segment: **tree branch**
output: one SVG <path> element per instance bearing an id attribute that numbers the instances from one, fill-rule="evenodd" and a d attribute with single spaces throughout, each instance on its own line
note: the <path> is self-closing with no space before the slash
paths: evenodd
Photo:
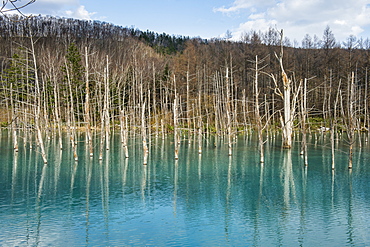
<path id="1" fill-rule="evenodd" d="M 28 1 L 24 4 L 17 5 L 17 2 L 21 2 L 17 0 L 3 0 L 3 1 L 2 5 L 0 9 L 0 13 L 6 17 L 5 13 L 15 11 L 17 12 L 22 16 L 26 18 L 30 18 L 31 16 L 32 15 L 28 16 L 22 13 L 21 9 L 37 1 L 35 0 L 30 0 Z"/>

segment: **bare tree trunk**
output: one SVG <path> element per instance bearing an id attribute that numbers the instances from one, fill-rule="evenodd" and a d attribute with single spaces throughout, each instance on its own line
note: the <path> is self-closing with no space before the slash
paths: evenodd
<path id="1" fill-rule="evenodd" d="M 175 159 L 178 160 L 179 156 L 178 157 L 179 151 L 179 141 L 178 124 L 178 99 L 176 94 L 175 97 L 173 106 L 174 130 L 174 137 L 175 155 Z"/>
<path id="2" fill-rule="evenodd" d="M 231 156 L 232 156 L 232 126 L 231 115 L 230 98 L 230 94 L 229 75 L 229 71 L 227 66 L 226 71 L 226 108 L 227 126 L 228 144 L 228 155 Z"/>
<path id="3" fill-rule="evenodd" d="M 243 116 L 244 131 L 246 134 L 247 130 L 247 105 L 246 94 L 245 89 L 243 89 L 242 100 L 243 104 L 242 102 Z"/>
<path id="4" fill-rule="evenodd" d="M 348 168 L 352 170 L 353 162 L 353 153 L 354 135 L 355 137 L 354 128 L 354 114 L 353 110 L 354 90 L 354 75 L 352 71 L 352 76 L 348 80 L 348 85 L 347 90 L 348 94 L 347 101 L 347 111 L 345 114 L 343 103 L 343 99 L 341 96 L 341 104 L 342 116 L 346 129 L 347 138 L 347 142 L 349 146 L 348 159 Z"/>
<path id="5" fill-rule="evenodd" d="M 355 135 L 354 131 L 355 121 L 355 114 L 353 109 L 354 101 L 354 73 L 352 72 L 349 94 L 350 94 L 349 101 L 349 109 L 348 113 L 349 117 L 348 119 L 349 123 L 348 130 L 347 129 L 349 144 L 349 161 L 348 168 L 351 169 L 352 169 L 353 159 L 353 147 Z"/>
<path id="6" fill-rule="evenodd" d="M 144 157 L 143 162 L 144 165 L 147 165 L 148 150 L 147 141 L 146 127 L 145 122 L 145 102 L 144 102 L 142 107 L 141 122 L 142 141 L 143 145 L 143 153 Z"/>
<path id="7" fill-rule="evenodd" d="M 164 121 L 162 117 L 161 122 L 161 132 L 162 140 L 166 139 L 165 138 L 165 132 Z"/>
<path id="8" fill-rule="evenodd" d="M 365 137 L 365 142 L 368 142 L 369 137 L 370 133 L 370 119 L 368 115 L 369 115 L 368 110 L 368 70 L 366 66 L 365 79 L 365 90 L 364 101 L 365 99 L 364 106 L 364 129 L 367 129 L 368 135 L 369 136 Z"/>
<path id="9" fill-rule="evenodd" d="M 291 148 L 292 146 L 292 131 L 293 129 L 291 105 L 291 82 L 287 77 L 287 76 L 283 70 L 282 74 L 284 86 L 284 122 L 282 123 L 283 129 L 283 146 L 286 148 Z M 282 65 L 282 60 L 281 63 Z"/>
<path id="10" fill-rule="evenodd" d="M 104 125 L 103 121 L 104 121 L 102 118 L 102 122 L 100 132 L 100 143 L 99 156 L 99 160 L 102 160 L 103 158 L 103 148 L 105 140 L 105 136 Z"/>
<path id="11" fill-rule="evenodd" d="M 31 47 L 34 69 L 35 82 L 36 88 L 36 93 L 35 112 L 34 110 L 35 116 L 35 125 L 37 133 L 37 138 L 40 146 L 42 158 L 43 158 L 44 164 L 47 164 L 47 159 L 44 145 L 41 130 L 40 120 L 41 110 L 41 96 L 40 85 L 38 75 L 37 65 L 36 60 L 36 56 L 34 47 L 34 43 L 32 37 L 31 31 L 30 30 Z"/>
<path id="12" fill-rule="evenodd" d="M 335 168 L 335 135 L 336 131 L 337 115 L 337 107 L 339 99 L 340 94 L 341 80 L 339 82 L 336 98 L 334 104 L 334 110 L 333 117 L 331 123 L 331 147 L 332 165 L 332 170 L 336 169 Z"/>
<path id="13" fill-rule="evenodd" d="M 154 116 L 155 126 L 155 135 L 157 139 L 158 137 L 159 126 L 158 119 L 157 104 L 157 100 L 156 89 L 157 91 L 156 84 L 156 78 L 154 62 L 153 63 L 152 65 L 153 69 L 153 80 L 152 84 L 153 88 L 152 87 L 153 95 L 153 108 L 152 106 L 154 113 L 153 111 Z"/>
<path id="14" fill-rule="evenodd" d="M 259 63 L 258 60 L 258 56 L 256 56 L 255 59 L 255 105 L 255 113 L 257 125 L 258 138 L 259 142 L 259 146 L 260 162 L 262 165 L 264 162 L 264 148 L 263 131 L 262 120 L 260 115 L 259 104 L 259 94 L 258 81 L 259 71 L 258 67 Z"/>
<path id="15" fill-rule="evenodd" d="M 203 135 L 202 131 L 203 129 L 203 123 L 201 113 L 201 92 L 199 92 L 198 99 L 198 154 L 200 154 L 202 153 Z"/>
<path id="16" fill-rule="evenodd" d="M 105 83 L 105 90 L 104 101 L 104 105 L 105 111 L 104 109 L 105 117 L 105 132 L 106 146 L 106 150 L 109 150 L 110 148 L 110 116 L 109 112 L 110 108 L 110 97 L 109 78 L 109 63 L 108 56 L 106 56 Z"/>
<path id="17" fill-rule="evenodd" d="M 11 118 L 7 118 L 10 119 L 11 119 L 11 124 L 13 136 L 13 148 L 15 152 L 18 152 L 19 148 L 17 133 L 17 119 L 18 117 L 16 112 L 19 111 L 17 104 L 14 101 L 14 93 L 13 84 L 11 81 L 10 86 L 10 104 L 11 114 Z"/>
<path id="18" fill-rule="evenodd" d="M 303 90 L 301 87 L 301 116 L 302 134 L 301 153 L 304 157 L 304 165 L 307 166 L 308 166 L 308 162 L 307 145 L 307 133 L 306 129 L 307 111 L 307 80 L 306 77 L 304 81 Z"/>
<path id="19" fill-rule="evenodd" d="M 72 92 L 72 88 L 70 78 L 69 72 L 67 64 L 65 65 L 66 69 L 67 77 L 69 92 L 70 104 L 68 104 L 69 106 L 69 112 L 70 118 L 71 124 L 73 126 L 70 126 L 71 131 L 70 136 L 71 143 L 74 155 L 74 160 L 77 161 L 78 161 L 77 149 L 76 140 L 75 142 L 76 136 L 76 125 L 74 107 L 74 101 Z"/>
<path id="20" fill-rule="evenodd" d="M 89 69 L 88 58 L 87 47 L 85 47 L 85 61 L 86 77 L 86 81 L 85 88 L 86 92 L 85 97 L 85 115 L 86 129 L 86 133 L 87 137 L 86 139 L 89 149 L 90 157 L 94 156 L 93 155 L 93 147 L 92 142 L 91 127 L 90 108 L 90 96 L 89 77 Z"/>
<path id="21" fill-rule="evenodd" d="M 120 122 L 121 136 L 121 140 L 125 154 L 125 158 L 129 158 L 127 142 L 128 136 L 127 122 L 127 118 L 125 115 L 124 106 L 121 106 Z"/>
<path id="22" fill-rule="evenodd" d="M 331 137 L 331 151 L 332 165 L 331 167 L 333 171 L 335 168 L 335 128 L 333 124 L 332 124 L 330 132 L 331 136 L 330 139 Z"/>
<path id="23" fill-rule="evenodd" d="M 187 117 L 188 135 L 188 143 L 190 146 L 191 142 L 191 121 L 190 112 L 191 106 L 190 102 L 189 87 L 189 72 L 187 69 L 186 78 L 186 86 L 187 90 L 186 95 L 186 111 Z"/>
<path id="24" fill-rule="evenodd" d="M 61 123 L 62 121 L 60 115 L 61 111 L 60 106 L 60 93 L 59 88 L 55 74 L 56 73 L 53 73 L 54 89 L 55 107 L 54 111 L 57 124 L 58 133 L 59 145 L 61 151 L 63 148 L 62 138 Z"/>
<path id="25" fill-rule="evenodd" d="M 214 103 L 215 121 L 215 130 L 217 135 L 220 135 L 220 130 L 221 128 L 220 123 L 221 125 L 220 107 L 220 92 L 219 81 L 216 74 L 214 78 L 214 92 L 215 90 L 214 97 Z"/>
<path id="26" fill-rule="evenodd" d="M 50 134 L 50 125 L 48 111 L 47 107 L 48 103 L 48 98 L 46 95 L 46 91 L 45 78 L 42 77 L 43 91 L 41 100 L 43 108 L 41 109 L 43 110 L 41 114 L 43 117 L 43 124 L 45 131 L 47 141 L 51 139 Z"/>
<path id="27" fill-rule="evenodd" d="M 275 52 L 276 57 L 279 61 L 280 66 L 283 85 L 283 93 L 279 90 L 277 80 L 273 74 L 269 75 L 273 80 L 275 84 L 275 91 L 283 100 L 284 118 L 280 117 L 282 128 L 283 147 L 290 149 L 292 145 L 293 121 L 295 113 L 295 109 L 296 97 L 298 96 L 298 92 L 294 95 L 293 102 L 291 98 L 292 90 L 292 81 L 288 77 L 284 69 L 283 62 L 283 29 L 280 35 L 281 41 L 280 39 L 280 44 L 281 48 L 279 57 Z"/>

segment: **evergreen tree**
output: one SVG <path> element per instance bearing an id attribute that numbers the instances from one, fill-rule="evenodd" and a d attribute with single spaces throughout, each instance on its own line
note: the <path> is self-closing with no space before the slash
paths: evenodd
<path id="1" fill-rule="evenodd" d="M 71 100 L 77 111 L 78 120 L 82 119 L 83 108 L 84 94 L 85 93 L 83 79 L 84 68 L 82 64 L 82 59 L 81 54 L 78 49 L 75 43 L 71 43 L 67 50 L 65 57 L 65 65 L 61 67 L 64 74 L 64 89 L 67 90 L 65 96 Z"/>
<path id="2" fill-rule="evenodd" d="M 65 74 L 65 80 L 69 79 L 72 85 L 78 85 L 82 84 L 83 80 L 83 76 L 84 68 L 81 63 L 82 59 L 81 54 L 78 49 L 75 43 L 71 43 L 67 50 L 67 53 L 65 57 L 66 59 L 66 63 L 64 67 L 62 68 Z"/>

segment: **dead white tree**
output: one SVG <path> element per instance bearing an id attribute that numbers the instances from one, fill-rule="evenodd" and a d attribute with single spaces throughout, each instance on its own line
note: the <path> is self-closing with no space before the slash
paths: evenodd
<path id="1" fill-rule="evenodd" d="M 53 88 L 54 93 L 54 97 L 55 101 L 54 106 L 54 111 L 55 119 L 57 126 L 58 135 L 60 151 L 61 150 L 63 149 L 62 132 L 62 126 L 61 128 L 62 122 L 61 117 L 60 90 L 58 81 L 56 75 L 55 69 L 52 65 L 51 68 L 50 75 L 51 75 L 53 79 L 54 89 Z"/>
<path id="2" fill-rule="evenodd" d="M 335 168 L 335 136 L 337 121 L 337 107 L 341 90 L 340 91 L 341 84 L 341 80 L 339 80 L 339 83 L 336 98 L 334 104 L 334 109 L 333 116 L 331 122 L 331 147 L 332 165 L 332 170 L 336 169 Z"/>
<path id="3" fill-rule="evenodd" d="M 142 106 L 141 119 L 141 127 L 142 137 L 143 149 L 143 153 L 144 157 L 143 162 L 144 165 L 147 165 L 148 152 L 149 152 L 147 144 L 147 133 L 145 121 L 145 108 L 146 102 L 144 102 Z"/>
<path id="4" fill-rule="evenodd" d="M 255 84 L 254 82 L 255 90 L 255 113 L 258 136 L 259 143 L 260 163 L 263 164 L 264 162 L 264 143 L 266 142 L 263 138 L 263 132 L 267 125 L 267 123 L 263 126 L 262 120 L 263 116 L 260 115 L 259 91 L 258 85 L 259 75 L 260 71 L 267 66 L 263 66 L 259 69 L 259 65 L 264 62 L 264 59 L 258 61 L 258 56 L 256 56 L 255 59 L 254 64 L 255 62 L 255 69 L 254 67 L 255 73 Z"/>
<path id="5" fill-rule="evenodd" d="M 125 158 L 129 158 L 127 142 L 128 138 L 128 129 L 127 118 L 125 114 L 124 107 L 125 106 L 119 106 L 121 107 L 120 120 L 121 138 L 122 145 L 125 153 Z"/>
<path id="6" fill-rule="evenodd" d="M 302 85 L 301 83 L 300 87 L 301 85 L 301 100 L 301 130 L 302 134 L 301 149 L 301 155 L 303 155 L 304 161 L 304 165 L 306 166 L 308 165 L 308 161 L 307 142 L 307 131 L 306 122 L 308 117 L 307 104 L 307 79 L 305 78 L 303 86 Z"/>
<path id="7" fill-rule="evenodd" d="M 74 155 L 74 161 L 78 161 L 76 136 L 77 136 L 76 132 L 77 126 L 76 128 L 75 112 L 74 101 L 73 97 L 71 81 L 70 72 L 67 65 L 67 62 L 65 61 L 66 74 L 68 86 L 70 103 L 67 105 L 68 109 L 67 113 L 68 115 L 68 126 L 71 131 L 70 135 L 70 139 Z"/>
<path id="8" fill-rule="evenodd" d="M 342 114 L 344 122 L 346 128 L 347 140 L 349 147 L 348 168 L 352 170 L 353 160 L 353 145 L 355 141 L 355 129 L 356 117 L 354 109 L 355 94 L 355 90 L 354 73 L 352 72 L 351 76 L 348 80 L 348 89 L 347 108 L 347 112 L 344 111 L 343 103 L 343 99 L 341 96 L 341 102 Z"/>
<path id="9" fill-rule="evenodd" d="M 283 84 L 283 92 L 279 89 L 278 84 L 278 79 L 274 74 L 270 74 L 270 78 L 271 77 L 275 85 L 275 93 L 281 97 L 283 101 L 283 110 L 284 116 L 279 118 L 282 126 L 282 131 L 283 147 L 290 149 L 292 146 L 293 122 L 295 115 L 296 104 L 300 86 L 296 92 L 292 93 L 292 81 L 287 75 L 284 68 L 283 63 L 283 30 L 281 30 L 280 35 L 280 53 L 278 56 L 275 52 L 275 55 L 279 62 L 281 71 L 281 75 Z"/>
<path id="10" fill-rule="evenodd" d="M 104 78 L 105 90 L 104 99 L 104 103 L 105 127 L 105 134 L 106 146 L 106 150 L 109 150 L 110 148 L 110 111 L 111 101 L 110 103 L 111 97 L 110 92 L 109 73 L 109 59 L 107 54 L 106 59 L 106 65 Z"/>
<path id="11" fill-rule="evenodd" d="M 199 90 L 198 99 L 198 133 L 198 154 L 202 154 L 203 136 L 202 129 L 203 131 L 203 122 L 202 118 L 201 99 L 201 93 Z"/>
<path id="12" fill-rule="evenodd" d="M 227 126 L 228 145 L 228 155 L 231 156 L 232 154 L 232 129 L 231 110 L 231 100 L 230 93 L 229 74 L 229 69 L 227 66 L 226 71 L 226 76 L 225 74 L 226 83 L 226 104 L 225 109 L 226 107 Z"/>
<path id="13" fill-rule="evenodd" d="M 35 49 L 34 46 L 34 41 L 33 41 L 31 32 L 30 30 L 31 51 L 34 69 L 35 82 L 36 88 L 36 94 L 35 99 L 36 99 L 34 112 L 35 116 L 35 126 L 37 133 L 37 139 L 40 146 L 42 158 L 43 158 L 44 164 L 47 164 L 47 158 L 43 140 L 41 130 L 41 125 L 40 121 L 41 115 L 41 92 L 37 66 Z"/>
<path id="14" fill-rule="evenodd" d="M 91 127 L 90 108 L 90 96 L 89 77 L 89 72 L 88 55 L 88 51 L 86 46 L 85 49 L 85 66 L 86 70 L 85 87 L 86 92 L 85 97 L 85 113 L 86 131 L 86 135 L 87 135 L 86 139 L 89 149 L 90 157 L 94 156 L 93 155 L 93 147 L 92 142 Z"/>
<path id="15" fill-rule="evenodd" d="M 178 131 L 178 98 L 176 94 L 175 97 L 173 107 L 173 112 L 174 130 L 174 137 L 175 155 L 175 159 L 178 160 L 179 156 L 178 157 L 179 152 L 179 148 L 180 138 Z"/>
<path id="16" fill-rule="evenodd" d="M 17 121 L 18 115 L 17 117 L 18 106 L 16 105 L 19 105 L 15 102 L 13 94 L 14 94 L 13 86 L 13 82 L 10 82 L 10 102 L 11 114 L 12 118 L 11 125 L 13 136 L 13 147 L 15 152 L 18 152 L 19 147 L 17 133 Z"/>

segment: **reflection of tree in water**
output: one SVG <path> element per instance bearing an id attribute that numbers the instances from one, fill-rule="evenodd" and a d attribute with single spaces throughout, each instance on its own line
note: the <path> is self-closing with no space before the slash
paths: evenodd
<path id="1" fill-rule="evenodd" d="M 353 193 L 352 178 L 352 171 L 350 168 L 348 176 L 348 187 L 349 193 L 348 198 L 348 202 L 347 221 L 347 235 L 348 233 L 347 239 L 347 243 L 351 245 L 355 244 L 354 243 L 354 230 L 353 223 L 354 225 L 353 212 L 353 202 L 352 197 Z"/>
<path id="2" fill-rule="evenodd" d="M 41 215 L 42 211 L 41 209 L 42 207 L 42 197 L 43 189 L 46 173 L 47 168 L 47 164 L 44 164 L 41 175 L 40 182 L 39 180 L 38 192 L 36 202 L 37 223 L 36 238 L 36 245 L 39 245 L 40 241 L 41 224 L 42 222 L 41 218 L 42 214 Z"/>
<path id="3" fill-rule="evenodd" d="M 18 152 L 14 151 L 13 161 L 12 174 L 12 191 L 11 200 L 12 204 L 13 204 L 15 193 L 17 182 L 17 178 L 18 156 Z"/>
<path id="4" fill-rule="evenodd" d="M 231 213 L 232 211 L 230 203 L 231 199 L 232 175 L 232 156 L 229 156 L 228 168 L 227 173 L 227 186 L 226 195 L 225 214 L 225 228 L 224 226 L 225 232 L 225 237 L 229 242 L 229 228 L 231 224 Z"/>
<path id="5" fill-rule="evenodd" d="M 89 243 L 89 237 L 90 217 L 90 192 L 92 173 L 92 169 L 93 165 L 92 158 L 90 155 L 89 149 L 87 147 L 86 152 L 86 157 L 88 157 L 86 160 L 86 175 L 85 173 L 86 179 L 86 199 L 85 214 L 86 221 L 85 225 L 86 237 L 86 245 L 90 244 Z"/>
<path id="6" fill-rule="evenodd" d="M 173 198 L 173 212 L 176 217 L 177 213 L 177 201 L 178 185 L 178 160 L 175 160 L 175 163 L 174 168 L 175 166 L 174 173 L 174 181 Z"/>
<path id="7" fill-rule="evenodd" d="M 63 151 L 62 149 L 56 149 L 55 159 L 54 174 L 54 195 L 56 198 L 58 191 L 58 186 L 59 180 L 61 173 L 61 167 Z M 56 144 L 55 145 L 56 147 Z"/>
<path id="8" fill-rule="evenodd" d="M 104 226 L 107 239 L 109 238 L 109 194 L 110 190 L 109 185 L 109 170 L 110 156 L 110 152 L 107 150 L 106 152 L 105 161 L 99 160 L 99 166 L 100 184 L 101 194 L 102 206 L 104 218 Z"/>
<path id="9" fill-rule="evenodd" d="M 141 193 L 141 198 L 143 205 L 145 205 L 146 197 L 148 193 L 147 183 L 148 177 L 148 167 L 145 165 L 142 166 L 141 177 L 140 189 Z M 144 155 L 146 155 L 145 153 L 144 151 Z"/>
<path id="10" fill-rule="evenodd" d="M 292 196 L 295 202 L 296 198 L 296 191 L 293 174 L 292 165 L 292 159 L 291 150 L 287 150 L 284 154 L 283 160 L 283 164 L 280 177 L 283 184 L 284 198 L 285 209 L 289 209 L 290 199 Z"/>
<path id="11" fill-rule="evenodd" d="M 262 162 L 260 166 L 259 183 L 259 189 L 257 202 L 255 212 L 254 223 L 254 227 L 253 242 L 255 246 L 261 245 L 260 244 L 261 235 L 260 233 L 261 229 L 260 229 L 262 209 L 264 203 L 263 199 L 264 195 L 263 196 L 264 180 L 264 168 L 265 166 Z"/>

